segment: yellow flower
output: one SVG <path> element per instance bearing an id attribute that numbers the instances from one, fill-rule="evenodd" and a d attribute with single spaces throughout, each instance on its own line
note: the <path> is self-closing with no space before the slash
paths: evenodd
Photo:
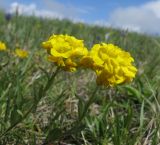
<path id="1" fill-rule="evenodd" d="M 0 41 L 0 51 L 6 51 L 7 49 L 5 43 L 4 43 Z"/>
<path id="2" fill-rule="evenodd" d="M 132 64 L 133 61 L 134 63 L 134 59 L 131 57 L 130 53 L 124 51 L 118 47 L 112 44 L 107 44 L 103 43 L 101 44 L 95 44 L 89 53 L 88 56 L 84 56 L 82 60 L 81 61 L 81 65 L 92 69 L 96 72 L 97 76 L 97 84 L 102 85 L 108 86 L 112 86 L 114 85 L 132 81 L 133 77 L 134 78 L 137 71 L 137 70 Z"/>
<path id="3" fill-rule="evenodd" d="M 21 49 L 17 48 L 15 51 L 15 54 L 20 58 L 27 58 L 28 56 L 28 51 Z"/>
<path id="4" fill-rule="evenodd" d="M 53 61 L 57 65 L 63 68 L 64 70 L 69 71 L 75 71 L 78 66 L 80 61 L 83 56 L 88 54 L 88 51 L 86 47 L 84 47 L 83 40 L 79 40 L 72 36 L 66 35 L 52 35 L 49 39 L 48 41 L 42 43 L 42 45 L 48 52 L 49 53 L 48 60 Z"/>

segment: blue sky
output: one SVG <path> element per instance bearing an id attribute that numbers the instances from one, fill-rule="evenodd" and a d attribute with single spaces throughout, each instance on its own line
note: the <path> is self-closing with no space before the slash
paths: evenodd
<path id="1" fill-rule="evenodd" d="M 74 21 L 81 21 L 86 23 L 118 27 L 131 30 L 132 31 L 142 32 L 149 33 L 160 33 L 160 28 L 159 30 L 160 22 L 160 0 L 133 0 L 135 1 L 129 0 L 0 0 L 0 7 L 7 11 L 14 12 L 16 6 L 18 6 L 21 14 L 28 15 L 34 14 L 38 16 L 56 17 L 61 18 L 68 18 Z"/>

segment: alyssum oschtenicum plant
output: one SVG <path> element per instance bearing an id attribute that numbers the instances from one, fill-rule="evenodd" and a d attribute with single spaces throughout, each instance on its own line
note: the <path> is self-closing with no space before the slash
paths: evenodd
<path id="1" fill-rule="evenodd" d="M 135 60 L 131 57 L 130 53 L 124 51 L 117 46 L 116 46 L 112 44 L 107 44 L 104 43 L 100 44 L 95 44 L 87 56 L 83 57 L 83 58 L 81 61 L 81 65 L 91 69 L 95 71 L 97 75 L 97 84 L 99 85 L 112 86 L 123 83 L 127 82 L 131 82 L 133 78 L 134 78 L 137 71 L 136 67 L 133 66 L 132 63 Z"/>
<path id="2" fill-rule="evenodd" d="M 112 44 L 100 43 L 102 44 L 95 44 L 91 50 L 92 51 L 88 51 L 86 47 L 84 47 L 83 40 L 79 40 L 72 36 L 64 35 L 52 35 L 49 39 L 48 41 L 42 43 L 42 45 L 48 52 L 48 60 L 52 61 L 53 62 L 58 66 L 62 68 L 67 71 L 75 71 L 77 68 L 82 67 L 89 68 L 96 72 L 97 78 L 97 83 L 98 85 L 111 86 L 127 82 L 131 82 L 135 76 L 137 71 L 136 67 L 132 65 L 132 62 L 134 62 L 134 60 L 131 56 L 129 52 L 127 52 Z"/>
<path id="3" fill-rule="evenodd" d="M 5 43 L 0 41 L 0 51 L 6 51 L 7 49 L 6 44 Z"/>
<path id="4" fill-rule="evenodd" d="M 46 42 L 42 42 L 42 46 L 47 50 L 48 54 L 48 60 L 55 63 L 57 66 L 57 70 L 51 74 L 48 80 L 45 85 L 40 87 L 38 93 L 38 97 L 36 94 L 36 101 L 26 112 L 23 117 L 19 119 L 1 134 L 0 138 L 2 138 L 11 130 L 25 119 L 32 111 L 36 109 L 37 106 L 40 101 L 46 94 L 49 89 L 52 85 L 56 76 L 60 69 L 66 71 L 73 72 L 80 68 L 87 68 L 91 69 L 96 72 L 97 78 L 97 84 L 109 87 L 109 86 L 113 86 L 127 82 L 131 82 L 135 76 L 137 71 L 136 67 L 133 66 L 132 63 L 134 60 L 129 53 L 124 51 L 118 47 L 112 44 L 107 44 L 103 43 L 99 44 L 95 44 L 90 51 L 84 46 L 83 40 L 79 40 L 72 36 L 66 35 L 52 35 Z M 94 101 L 97 88 L 95 90 L 88 100 L 86 101 L 82 110 L 79 114 L 77 123 L 75 123 L 75 127 L 79 125 L 79 124 L 85 116 L 89 107 Z M 28 53 L 26 51 L 22 51 L 16 50 L 15 54 L 22 58 L 28 57 Z M 1 42 L 0 47 L 1 50 L 6 50 L 5 44 Z"/>
<path id="5" fill-rule="evenodd" d="M 136 67 L 133 66 L 132 63 L 135 60 L 131 57 L 130 53 L 124 51 L 118 47 L 112 44 L 104 44 L 106 43 L 99 44 L 95 44 L 91 50 L 89 51 L 85 46 L 84 48 L 83 40 L 79 40 L 72 36 L 66 35 L 52 35 L 49 39 L 48 41 L 42 43 L 42 46 L 47 50 L 48 54 L 48 60 L 55 63 L 58 67 L 59 69 L 62 68 L 63 70 L 72 72 L 77 70 L 79 68 L 87 68 L 91 69 L 96 72 L 97 77 L 97 81 L 98 86 L 100 85 L 107 86 L 105 87 L 113 86 L 127 82 L 131 82 L 135 76 L 137 71 Z M 84 102 L 79 99 L 78 108 L 78 116 L 77 120 L 73 126 L 74 127 L 70 130 L 74 130 L 78 129 L 81 124 L 83 124 L 82 121 L 85 117 L 89 109 L 89 108 L 94 102 L 96 98 L 96 93 L 98 89 L 100 88 L 96 87 L 92 94 L 88 99 L 88 100 Z M 51 129 L 48 133 L 48 136 L 52 131 Z"/>
<path id="6" fill-rule="evenodd" d="M 16 56 L 22 59 L 25 58 L 29 57 L 28 56 L 28 51 L 23 49 L 17 48 L 16 47 L 15 54 Z"/>
<path id="7" fill-rule="evenodd" d="M 86 47 L 84 47 L 83 40 L 79 40 L 72 36 L 64 35 L 54 35 L 50 37 L 48 41 L 42 43 L 42 46 L 48 51 L 49 57 L 48 55 L 48 60 L 49 60 L 55 63 L 60 67 L 67 71 L 75 71 L 79 65 L 80 61 L 82 58 L 82 57 L 87 55 L 88 53 L 88 51 Z"/>

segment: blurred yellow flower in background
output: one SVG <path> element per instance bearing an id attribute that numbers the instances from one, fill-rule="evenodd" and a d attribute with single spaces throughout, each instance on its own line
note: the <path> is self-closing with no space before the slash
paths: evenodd
<path id="1" fill-rule="evenodd" d="M 133 66 L 132 63 L 134 60 L 131 56 L 129 52 L 124 51 L 118 47 L 112 44 L 107 44 L 104 43 L 100 44 L 95 44 L 86 57 L 85 55 L 81 61 L 81 65 L 85 67 L 93 69 L 96 72 L 97 76 L 97 84 L 102 85 L 108 86 L 112 86 L 118 84 L 120 84 L 126 82 L 130 82 L 134 78 L 137 71 L 136 67 Z"/>
<path id="2" fill-rule="evenodd" d="M 0 51 L 6 51 L 7 49 L 6 45 L 4 45 L 6 44 L 0 41 Z"/>
<path id="3" fill-rule="evenodd" d="M 49 54 L 48 59 L 49 60 L 55 63 L 59 66 L 63 68 L 64 70 L 69 71 L 75 71 L 76 69 L 79 65 L 79 63 L 82 57 L 88 54 L 88 51 L 86 47 L 84 46 L 83 41 L 84 40 L 79 40 L 72 36 L 66 35 L 62 35 L 63 34 L 59 35 L 52 35 L 49 39 L 48 41 L 42 43 L 42 46 L 47 50 Z"/>
<path id="4" fill-rule="evenodd" d="M 15 50 L 16 57 L 17 56 L 20 58 L 27 58 L 29 54 L 28 55 L 28 51 L 18 48 Z"/>

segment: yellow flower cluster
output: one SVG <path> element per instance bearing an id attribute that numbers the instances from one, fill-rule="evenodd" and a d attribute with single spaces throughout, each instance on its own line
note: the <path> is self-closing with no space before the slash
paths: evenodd
<path id="1" fill-rule="evenodd" d="M 21 49 L 17 48 L 15 51 L 16 56 L 19 56 L 17 57 L 24 59 L 22 58 L 27 58 L 28 56 L 28 51 Z"/>
<path id="2" fill-rule="evenodd" d="M 49 39 L 48 41 L 42 43 L 42 46 L 47 50 L 49 54 L 48 58 L 49 60 L 54 62 L 59 66 L 63 68 L 64 70 L 71 71 L 75 71 L 76 69 L 79 65 L 80 59 L 84 56 L 88 54 L 88 51 L 86 47 L 84 47 L 83 40 L 79 40 L 72 36 L 64 35 L 52 35 Z"/>
<path id="3" fill-rule="evenodd" d="M 132 64 L 132 63 L 134 60 L 130 55 L 129 53 L 122 50 L 118 47 L 112 44 L 107 44 L 104 43 L 100 44 L 95 44 L 87 56 L 84 57 L 81 62 L 81 65 L 92 69 L 96 72 L 97 76 L 97 84 L 102 85 L 108 86 L 112 86 L 114 85 L 132 81 L 133 77 L 134 78 L 137 71 L 137 70 Z"/>
<path id="4" fill-rule="evenodd" d="M 29 54 L 27 50 L 25 50 L 18 48 L 13 51 L 12 51 L 9 49 L 7 49 L 6 44 L 0 41 L 0 51 L 6 51 L 10 54 L 16 55 L 18 57 L 22 59 L 23 58 L 27 58 Z"/>
<path id="5" fill-rule="evenodd" d="M 72 36 L 64 35 L 52 35 L 49 39 L 48 41 L 42 43 L 42 46 L 47 50 L 49 54 L 48 59 L 64 69 L 68 71 L 75 71 L 79 66 L 89 68 L 95 71 L 97 75 L 97 84 L 100 85 L 108 86 L 112 86 L 123 83 L 132 81 L 133 77 L 134 78 L 137 71 L 136 67 L 133 66 L 132 63 L 135 60 L 131 57 L 130 53 L 124 51 L 118 47 L 112 44 L 108 44 L 104 43 L 100 44 L 95 44 L 89 53 L 86 47 L 84 47 L 83 40 L 79 40 Z"/>
<path id="6" fill-rule="evenodd" d="M 4 45 L 6 44 L 0 41 L 0 51 L 6 51 L 7 49 L 6 45 Z"/>

